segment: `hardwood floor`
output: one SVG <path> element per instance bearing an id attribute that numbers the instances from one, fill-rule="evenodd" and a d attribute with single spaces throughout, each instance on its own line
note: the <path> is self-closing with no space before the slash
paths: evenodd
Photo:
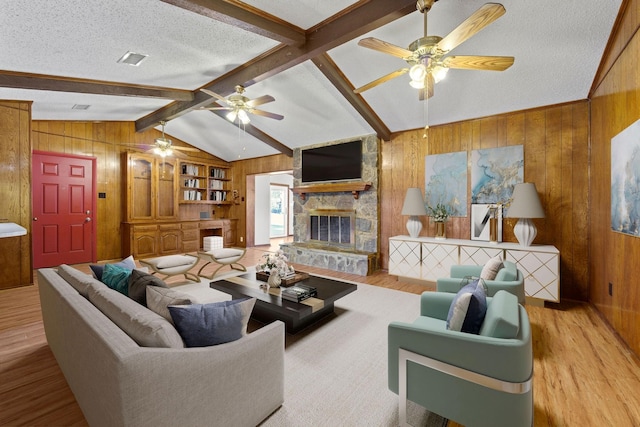
<path id="1" fill-rule="evenodd" d="M 535 426 L 640 426 L 640 361 L 617 337 L 590 304 L 566 301 L 552 307 L 526 306 L 532 325 L 534 344 L 534 384 Z M 0 426 L 83 426 L 87 424 L 46 342 L 42 321 L 37 286 L 0 291 Z M 299 266 L 302 270 L 418 294 L 433 287 L 399 281 L 382 270 L 366 278 L 307 266 Z M 256 264 L 265 252 L 273 248 L 265 247 L 249 248 L 243 262 L 248 266 Z M 88 272 L 88 265 L 78 265 L 80 269 Z M 173 278 L 168 282 L 176 282 L 179 278 Z"/>

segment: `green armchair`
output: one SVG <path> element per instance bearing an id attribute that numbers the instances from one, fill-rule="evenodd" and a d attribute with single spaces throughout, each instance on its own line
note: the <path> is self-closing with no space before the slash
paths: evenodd
<path id="1" fill-rule="evenodd" d="M 467 426 L 515 427 L 533 425 L 533 394 L 532 387 L 533 359 L 530 324 L 525 308 L 518 304 L 516 296 L 504 291 L 498 291 L 493 298 L 487 298 L 487 311 L 479 335 L 447 330 L 446 325 L 447 313 L 456 294 L 433 292 L 424 292 L 421 297 L 421 316 L 412 323 L 392 322 L 388 327 L 388 388 L 399 395 L 400 426 L 406 425 L 406 400 L 410 400 L 441 416 Z"/>
<path id="2" fill-rule="evenodd" d="M 502 267 L 498 272 L 494 280 L 484 280 L 488 290 L 487 296 L 494 296 L 497 291 L 504 290 L 517 296 L 519 303 L 525 305 L 524 277 L 521 271 L 517 268 L 515 263 L 505 260 Z M 480 277 L 483 266 L 469 265 L 452 265 L 449 278 L 438 278 L 436 284 L 436 288 L 438 292 L 442 292 L 457 293 L 461 288 L 462 279 L 468 276 Z"/>

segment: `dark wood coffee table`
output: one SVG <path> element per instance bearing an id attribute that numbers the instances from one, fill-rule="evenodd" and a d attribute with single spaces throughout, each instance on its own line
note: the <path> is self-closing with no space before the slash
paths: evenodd
<path id="1" fill-rule="evenodd" d="M 255 279 L 255 272 L 209 283 L 211 288 L 230 294 L 235 299 L 250 297 L 256 298 L 256 304 L 252 313 L 252 318 L 263 323 L 269 323 L 275 320 L 280 320 L 284 322 L 288 333 L 294 334 L 325 316 L 334 312 L 334 302 L 344 296 L 357 290 L 357 285 L 316 276 L 312 276 L 297 283 L 315 287 L 318 293 L 317 297 L 298 303 L 281 299 L 280 294 L 280 288 L 261 289 L 260 285 L 265 283 Z"/>

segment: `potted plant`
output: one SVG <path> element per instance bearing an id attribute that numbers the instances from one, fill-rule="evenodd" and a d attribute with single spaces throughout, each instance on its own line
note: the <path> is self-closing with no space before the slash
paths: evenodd
<path id="1" fill-rule="evenodd" d="M 446 238 L 446 230 L 445 223 L 450 215 L 451 213 L 449 207 L 439 202 L 435 207 L 428 206 L 429 215 L 433 220 L 436 224 L 436 239 L 442 239 Z"/>

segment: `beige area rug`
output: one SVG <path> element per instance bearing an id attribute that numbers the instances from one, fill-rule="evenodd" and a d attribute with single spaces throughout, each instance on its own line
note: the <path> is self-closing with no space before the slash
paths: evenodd
<path id="1" fill-rule="evenodd" d="M 398 396 L 387 388 L 387 326 L 392 321 L 413 321 L 419 314 L 419 295 L 364 284 L 356 283 L 359 289 L 335 302 L 335 313 L 295 335 L 286 335 L 285 366 L 285 393 L 284 404 L 260 425 L 266 427 L 337 426 L 398 426 Z M 414 404 L 410 404 L 408 414 L 410 424 L 414 426 L 446 427 L 446 420 Z M 205 300 L 209 281 L 198 284 L 190 284 L 179 286 L 184 290 Z M 215 280 L 237 274 L 231 273 Z"/>

